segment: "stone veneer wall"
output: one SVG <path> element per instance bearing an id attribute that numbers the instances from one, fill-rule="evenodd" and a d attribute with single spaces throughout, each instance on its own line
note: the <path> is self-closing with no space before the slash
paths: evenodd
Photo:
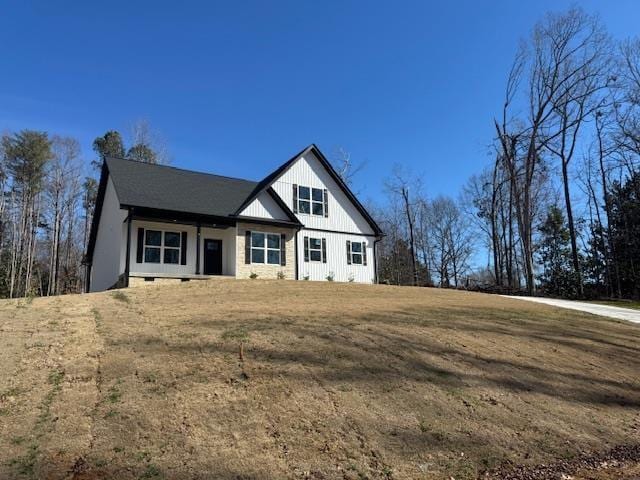
<path id="1" fill-rule="evenodd" d="M 256 224 L 238 223 L 237 226 L 236 251 L 236 278 L 249 278 L 251 273 L 256 273 L 259 279 L 275 279 L 281 270 L 284 274 L 286 279 L 295 279 L 295 229 Z M 263 264 L 245 264 L 245 233 L 247 230 L 279 234 L 283 233 L 286 235 L 285 239 L 286 266 Z"/>

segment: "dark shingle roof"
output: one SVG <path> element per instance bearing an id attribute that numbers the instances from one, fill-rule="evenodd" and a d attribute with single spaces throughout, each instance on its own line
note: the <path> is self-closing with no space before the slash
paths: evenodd
<path id="1" fill-rule="evenodd" d="M 215 216 L 228 216 L 233 214 L 244 202 L 258 184 L 258 182 L 191 171 L 167 166 L 150 164 L 117 158 L 110 157 L 105 160 L 121 205 L 150 208 Z"/>

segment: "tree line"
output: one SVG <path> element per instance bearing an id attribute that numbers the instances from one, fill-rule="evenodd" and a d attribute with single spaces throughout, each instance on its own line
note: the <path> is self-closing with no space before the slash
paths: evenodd
<path id="1" fill-rule="evenodd" d="M 73 138 L 29 130 L 3 134 L 0 139 L 0 298 L 53 295 L 83 291 L 86 279 L 84 260 L 97 192 L 97 175 L 104 156 L 111 155 L 152 163 L 167 162 L 166 152 L 152 134 L 146 122 L 141 121 L 133 125 L 130 148 L 126 149 L 121 134 L 116 131 L 109 131 L 94 140 L 93 148 L 98 157 L 86 166 L 82 159 L 79 141 Z"/>
<path id="2" fill-rule="evenodd" d="M 518 291 L 568 297 L 598 297 L 639 298 L 640 287 L 640 38 L 614 42 L 599 18 L 576 8 L 560 13 L 550 13 L 540 20 L 520 45 L 506 79 L 503 100 L 492 123 L 495 134 L 490 146 L 493 161 L 470 179 L 456 199 L 440 198 L 429 202 L 419 194 L 410 196 L 409 182 L 419 192 L 415 180 L 408 182 L 397 176 L 389 190 L 389 201 L 378 213 L 388 235 L 380 247 L 380 280 L 396 284 L 454 286 L 472 286 L 497 291 Z M 486 253 L 487 261 L 479 268 L 471 269 L 469 259 Z"/>

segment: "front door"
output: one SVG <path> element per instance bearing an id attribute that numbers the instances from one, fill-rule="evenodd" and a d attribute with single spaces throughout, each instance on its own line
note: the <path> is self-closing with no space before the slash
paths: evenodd
<path id="1" fill-rule="evenodd" d="M 203 270 L 205 275 L 222 275 L 222 240 L 214 239 L 204 239 L 204 266 Z"/>

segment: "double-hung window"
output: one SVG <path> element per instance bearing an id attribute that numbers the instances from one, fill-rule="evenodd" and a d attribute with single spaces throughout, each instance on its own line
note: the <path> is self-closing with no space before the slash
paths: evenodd
<path id="1" fill-rule="evenodd" d="M 304 236 L 304 262 L 321 262 L 326 263 L 327 259 L 326 250 L 326 239 L 322 238 L 316 238 Z"/>
<path id="2" fill-rule="evenodd" d="M 144 229 L 144 263 L 158 263 L 173 264 L 179 264 L 181 256 L 181 234 L 178 232 L 174 232 L 154 230 L 148 230 Z"/>
<path id="3" fill-rule="evenodd" d="M 367 265 L 366 252 L 366 242 L 356 242 L 346 241 L 347 253 L 347 263 L 355 265 Z"/>
<path id="4" fill-rule="evenodd" d="M 322 261 L 322 242 L 320 238 L 315 238 L 309 237 L 309 260 L 318 262 Z"/>
<path id="5" fill-rule="evenodd" d="M 320 216 L 327 216 L 327 191 L 323 189 L 294 185 L 294 210 L 296 213 L 309 214 Z"/>
<path id="6" fill-rule="evenodd" d="M 251 232 L 251 263 L 281 265 L 281 235 L 261 232 Z"/>

